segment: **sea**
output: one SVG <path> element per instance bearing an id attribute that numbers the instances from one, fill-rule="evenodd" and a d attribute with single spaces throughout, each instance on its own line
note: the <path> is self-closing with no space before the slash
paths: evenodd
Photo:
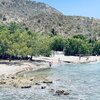
<path id="1" fill-rule="evenodd" d="M 40 86 L 32 86 L 32 88 L 23 89 L 19 88 L 0 88 L 0 100 L 100 100 L 100 63 L 95 62 L 97 63 L 79 64 L 67 64 L 65 63 L 53 66 L 49 69 L 40 70 L 33 72 L 35 71 L 26 72 L 21 74 L 27 75 L 25 76 L 29 77 L 34 76 L 39 77 L 43 77 L 49 80 L 53 81 L 53 83 L 51 84 L 43 84 L 41 85 L 46 85 L 46 88 L 42 90 Z M 55 91 L 57 91 L 58 90 L 63 90 L 68 93 L 70 94 L 68 95 L 56 95 Z"/>

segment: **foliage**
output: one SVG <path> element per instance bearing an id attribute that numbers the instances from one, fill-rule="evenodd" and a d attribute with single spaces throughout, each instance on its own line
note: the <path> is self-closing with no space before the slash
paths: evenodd
<path id="1" fill-rule="evenodd" d="M 93 54 L 96 55 L 100 55 L 100 41 L 96 41 L 93 48 Z"/>
<path id="2" fill-rule="evenodd" d="M 23 28 L 22 28 L 16 24 L 14 23 L 12 23 L 8 26 L 0 26 L 0 55 L 4 55 L 17 56 L 24 56 L 24 57 L 28 55 L 35 56 L 40 55 L 49 56 L 51 53 L 49 38 L 48 36 L 47 38 L 41 35 L 38 35 L 38 33 L 34 33 L 30 31 L 28 31 Z"/>
<path id="3" fill-rule="evenodd" d="M 81 34 L 77 34 L 79 35 L 74 35 L 73 38 L 84 40 L 87 40 L 87 37 Z"/>
<path id="4" fill-rule="evenodd" d="M 64 38 L 59 36 L 56 36 L 52 38 L 52 41 L 51 46 L 52 50 L 59 51 L 63 51 L 64 47 L 65 42 L 64 44 Z"/>
<path id="5" fill-rule="evenodd" d="M 81 55 L 79 54 L 86 55 L 100 55 L 100 41 L 95 40 L 93 39 L 89 39 L 82 35 L 77 35 L 73 37 L 68 39 L 57 35 L 55 36 L 44 35 L 38 34 L 40 33 L 35 33 L 31 31 L 21 27 L 22 26 L 15 24 L 17 23 L 12 23 L 7 26 L 5 25 L 0 25 L 0 56 L 5 55 L 14 56 L 18 56 L 27 57 L 28 55 L 33 56 L 50 56 L 51 52 L 51 50 L 60 51 L 64 51 L 65 55 Z"/>
<path id="6" fill-rule="evenodd" d="M 90 53 L 90 48 L 88 43 L 80 39 L 72 38 L 67 40 L 66 39 L 65 47 L 64 51 L 65 55 L 78 55 L 83 54 L 81 55 L 86 55 Z"/>
<path id="7" fill-rule="evenodd" d="M 36 40 L 36 45 L 35 50 L 36 48 L 35 52 L 36 50 L 35 55 L 39 55 L 50 56 L 51 52 L 50 43 L 50 38 L 49 37 L 45 37 L 41 36 L 41 38 L 38 38 L 37 42 Z"/>

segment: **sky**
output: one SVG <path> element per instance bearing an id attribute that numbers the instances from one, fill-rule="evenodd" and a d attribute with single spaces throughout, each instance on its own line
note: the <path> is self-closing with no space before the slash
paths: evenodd
<path id="1" fill-rule="evenodd" d="M 45 3 L 55 8 L 61 12 L 66 15 L 70 15 L 81 16 L 92 17 L 96 18 L 100 18 L 100 0 L 35 0 L 35 1 L 39 2 L 37 1 Z"/>

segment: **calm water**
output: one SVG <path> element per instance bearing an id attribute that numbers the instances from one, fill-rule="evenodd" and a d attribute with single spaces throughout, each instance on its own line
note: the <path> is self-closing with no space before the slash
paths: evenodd
<path id="1" fill-rule="evenodd" d="M 100 63 L 92 63 L 90 64 L 65 64 L 53 67 L 53 68 L 45 70 L 34 72 L 23 73 L 26 74 L 28 78 L 29 77 L 34 75 L 39 77 L 40 76 L 47 77 L 49 79 L 54 81 L 54 83 L 48 86 L 47 87 L 47 88 L 42 90 L 39 86 L 35 86 L 29 89 L 7 89 L 9 88 L 4 89 L 0 89 L 0 100 L 100 100 Z M 52 89 L 56 89 L 54 90 L 60 89 L 64 89 L 64 90 L 69 92 L 71 94 L 67 96 L 61 95 L 63 96 L 59 96 L 53 95 L 55 94 L 49 91 Z"/>

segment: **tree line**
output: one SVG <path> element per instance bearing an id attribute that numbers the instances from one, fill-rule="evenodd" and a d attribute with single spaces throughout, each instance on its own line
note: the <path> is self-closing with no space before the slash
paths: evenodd
<path id="1" fill-rule="evenodd" d="M 49 38 L 51 37 L 47 36 L 44 36 L 38 33 L 35 33 L 26 28 L 23 27 L 23 28 L 16 24 L 16 23 L 12 23 L 8 25 L 0 25 L 0 58 L 7 59 L 5 58 L 19 59 L 17 58 L 21 59 L 20 58 L 24 59 L 28 59 L 27 57 L 28 55 L 33 56 L 40 56 L 38 55 L 49 56 L 51 53 L 50 44 L 50 40 Z"/>
<path id="2" fill-rule="evenodd" d="M 72 37 L 68 38 L 58 37 L 58 36 L 53 38 L 54 40 L 52 42 L 52 49 L 56 51 L 63 51 L 65 55 L 80 56 L 78 55 L 85 56 L 96 55 L 100 55 L 100 40 L 97 40 L 93 38 L 90 38 L 81 34 L 77 35 L 76 35 Z"/>
<path id="3" fill-rule="evenodd" d="M 88 38 L 85 36 L 81 35 L 77 35 L 70 38 L 65 38 L 61 36 L 57 35 L 45 35 L 38 33 L 33 32 L 31 31 L 27 28 L 21 27 L 22 26 L 15 24 L 17 23 L 12 23 L 8 25 L 0 25 L 0 58 L 7 59 L 9 58 L 14 59 L 20 59 L 20 58 L 24 59 L 28 59 L 28 55 L 30 55 L 32 59 L 32 56 L 40 56 L 38 55 L 46 56 L 50 56 L 52 50 L 57 51 L 63 51 L 65 55 L 83 55 L 100 55 L 100 41 L 98 40 Z"/>

